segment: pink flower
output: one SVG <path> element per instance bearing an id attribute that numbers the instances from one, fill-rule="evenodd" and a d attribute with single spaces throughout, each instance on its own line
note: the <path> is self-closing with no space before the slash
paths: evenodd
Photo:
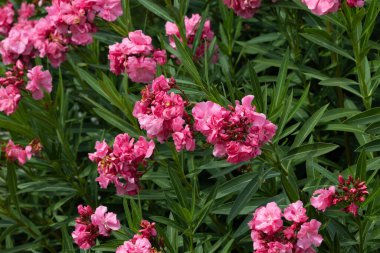
<path id="1" fill-rule="evenodd" d="M 71 234 L 74 241 L 81 249 L 89 249 L 93 246 L 95 245 L 95 240 L 96 236 L 94 236 L 92 229 L 92 227 L 84 224 L 77 224 L 75 225 L 75 229 Z"/>
<path id="2" fill-rule="evenodd" d="M 224 0 L 224 4 L 229 8 L 233 9 L 236 14 L 242 17 L 247 19 L 253 17 L 255 14 L 259 9 L 261 5 L 261 0 Z"/>
<path id="3" fill-rule="evenodd" d="M 253 96 L 249 95 L 244 97 L 241 104 L 237 100 L 235 108 L 232 107 L 228 110 L 210 101 L 196 104 L 192 110 L 194 119 L 194 129 L 201 132 L 206 138 L 206 141 L 214 145 L 213 155 L 217 157 L 222 157 L 227 156 L 227 161 L 231 163 L 237 163 L 249 160 L 261 154 L 261 147 L 272 139 L 275 133 L 277 128 L 274 124 L 267 120 L 264 114 L 257 113 L 252 105 Z"/>
<path id="4" fill-rule="evenodd" d="M 0 35 L 7 36 L 8 33 L 12 26 L 13 21 L 14 17 L 14 12 L 13 5 L 10 3 L 8 3 L 1 7 L 0 8 Z"/>
<path id="5" fill-rule="evenodd" d="M 184 129 L 182 131 L 174 132 L 173 134 L 173 138 L 175 146 L 177 151 L 182 151 L 180 150 L 185 149 L 188 151 L 194 151 L 195 149 L 195 141 L 193 137 L 193 134 L 190 130 L 189 125 L 186 125 Z"/>
<path id="6" fill-rule="evenodd" d="M 94 162 L 97 162 L 101 160 L 107 155 L 109 154 L 110 150 L 110 149 L 107 143 L 106 143 L 104 139 L 102 142 L 96 141 L 95 147 L 96 151 L 97 152 L 91 153 L 89 153 L 89 159 Z"/>
<path id="7" fill-rule="evenodd" d="M 124 244 L 120 246 L 116 249 L 116 253 L 151 253 L 152 246 L 148 239 L 142 236 L 136 235 L 135 234 L 134 238 L 128 241 L 124 242 Z"/>
<path id="8" fill-rule="evenodd" d="M 149 158 L 152 154 L 155 146 L 153 141 L 148 142 L 144 137 L 141 137 L 136 141 L 127 134 L 120 134 L 116 136 L 112 150 L 105 141 L 101 142 L 96 142 L 95 148 L 96 152 L 89 154 L 89 159 L 98 164 L 99 177 L 95 180 L 100 184 L 101 188 L 106 188 L 111 182 L 116 186 L 117 194 L 122 195 L 127 194 L 132 195 L 137 194 L 139 187 L 139 175 L 137 170 L 140 164 L 145 165 L 145 159 Z"/>
<path id="9" fill-rule="evenodd" d="M 292 243 L 289 242 L 285 244 L 281 243 L 277 241 L 273 242 L 269 242 L 268 245 L 268 253 L 293 253 L 293 247 Z"/>
<path id="10" fill-rule="evenodd" d="M 309 9 L 310 9 L 312 13 L 321 16 L 319 15 L 324 15 L 330 13 L 337 12 L 340 6 L 340 0 L 300 0 L 302 1 L 302 3 L 306 4 Z"/>
<path id="11" fill-rule="evenodd" d="M 365 0 L 347 0 L 347 4 L 351 7 L 363 7 L 365 3 Z"/>
<path id="12" fill-rule="evenodd" d="M 271 202 L 266 205 L 266 207 L 261 207 L 257 209 L 255 211 L 253 220 L 249 223 L 249 226 L 253 229 L 264 232 L 264 233 L 268 234 L 272 234 L 276 232 L 283 226 L 283 222 L 281 217 L 282 215 L 281 210 L 275 202 Z"/>
<path id="13" fill-rule="evenodd" d="M 123 14 L 122 8 L 120 0 L 91 0 L 87 1 L 92 5 L 92 9 L 96 11 L 98 16 L 103 19 L 110 22 L 114 21 L 120 16 Z"/>
<path id="14" fill-rule="evenodd" d="M 157 236 L 157 232 L 155 228 L 155 223 L 150 223 L 150 222 L 146 220 L 142 220 L 140 224 L 140 225 L 142 228 L 142 229 L 138 231 L 142 234 L 142 236 L 146 238 L 155 237 Z"/>
<path id="15" fill-rule="evenodd" d="M 351 213 L 355 216 L 359 215 L 358 214 L 358 209 L 359 209 L 358 205 L 354 204 L 356 203 L 352 203 L 344 209 L 347 213 Z"/>
<path id="16" fill-rule="evenodd" d="M 300 200 L 296 202 L 291 204 L 286 208 L 284 210 L 284 216 L 288 221 L 292 221 L 298 223 L 302 223 L 307 221 L 308 220 L 308 216 L 306 214 L 306 210 L 307 209 L 303 208 L 303 204 Z"/>
<path id="17" fill-rule="evenodd" d="M 20 92 L 18 88 L 14 86 L 7 86 L 5 87 L 0 87 L 0 111 L 4 112 L 7 115 L 13 114 L 16 110 L 18 108 L 18 104 L 21 98 Z"/>
<path id="18" fill-rule="evenodd" d="M 335 192 L 335 188 L 334 186 L 330 186 L 329 189 L 321 189 L 317 190 L 313 193 L 313 197 L 310 200 L 312 206 L 321 211 L 324 211 L 333 204 L 333 199 Z"/>
<path id="19" fill-rule="evenodd" d="M 297 243 L 297 247 L 302 248 L 300 249 L 306 250 L 312 247 L 312 246 L 319 247 L 321 244 L 323 240 L 322 236 L 318 233 L 319 228 L 321 224 L 321 223 L 314 219 L 313 219 L 309 222 L 307 222 L 301 225 L 301 227 L 297 235 L 298 240 Z"/>
<path id="20" fill-rule="evenodd" d="M 115 214 L 111 212 L 107 212 L 107 207 L 103 206 L 100 206 L 96 208 L 95 213 L 91 215 L 91 221 L 93 225 L 98 226 L 99 234 L 105 236 L 109 236 L 111 230 L 119 230 L 120 228 L 120 223 Z"/>
<path id="21" fill-rule="evenodd" d="M 204 56 L 205 45 L 207 49 L 214 38 L 214 34 L 211 28 L 210 20 L 206 20 L 200 37 L 200 41 L 196 50 L 195 58 L 198 59 Z M 198 14 L 193 14 L 191 18 L 185 17 L 184 23 L 185 25 L 187 42 L 189 47 L 192 48 L 198 28 L 201 22 L 201 16 Z M 175 41 L 174 36 L 180 39 L 181 37 L 178 28 L 175 23 L 167 22 L 165 26 L 166 31 L 166 35 L 169 36 L 169 41 L 172 48 L 176 49 Z M 215 63 L 217 59 L 217 51 L 215 50 L 213 59 Z"/>
<path id="22" fill-rule="evenodd" d="M 15 145 L 12 140 L 9 140 L 5 150 L 6 154 L 6 157 L 10 160 L 15 161 L 17 160 L 20 166 L 25 164 L 27 160 L 30 160 L 33 154 L 32 149 L 31 145 L 30 147 L 29 145 L 24 148 L 19 145 Z"/>
<path id="23" fill-rule="evenodd" d="M 34 15 L 35 9 L 35 8 L 34 4 L 29 4 L 25 2 L 24 1 L 21 5 L 20 9 L 18 11 L 18 22 L 22 22 L 27 20 Z"/>
<path id="24" fill-rule="evenodd" d="M 156 62 L 160 65 L 164 65 L 166 62 L 166 51 L 164 50 L 155 50 L 153 54 L 153 57 Z"/>
<path id="25" fill-rule="evenodd" d="M 135 82 L 147 83 L 153 80 L 156 72 L 157 63 L 161 65 L 165 63 L 166 59 L 166 52 L 163 50 L 155 50 L 152 45 L 152 41 L 151 37 L 144 34 L 141 30 L 136 30 L 138 31 L 130 32 L 128 38 L 124 38 L 122 42 L 110 46 L 108 58 L 110 61 L 110 70 L 117 75 L 123 73 L 127 73 L 131 80 Z"/>
<path id="26" fill-rule="evenodd" d="M 134 82 L 147 83 L 153 80 L 155 76 L 156 72 L 156 62 L 154 59 L 150 58 L 143 57 L 137 58 L 133 56 L 132 56 L 128 58 L 127 65 L 127 73 L 130 79 Z"/>
<path id="27" fill-rule="evenodd" d="M 52 90 L 52 77 L 49 71 L 48 70 L 44 71 L 42 71 L 43 66 L 36 66 L 29 70 L 27 76 L 29 80 L 26 86 L 26 89 L 32 92 L 32 95 L 33 99 L 38 100 L 42 99 L 44 95 L 44 91 L 48 92 L 49 94 Z"/>

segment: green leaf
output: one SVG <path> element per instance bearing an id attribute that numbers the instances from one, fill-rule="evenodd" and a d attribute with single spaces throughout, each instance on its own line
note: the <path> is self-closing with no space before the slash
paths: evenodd
<path id="1" fill-rule="evenodd" d="M 364 134 L 364 130 L 361 129 L 355 126 L 352 126 L 344 124 L 328 124 L 327 126 L 323 128 L 323 130 L 328 131 L 338 131 L 349 132 L 353 133 Z"/>
<path id="2" fill-rule="evenodd" d="M 281 175 L 281 182 L 284 189 L 288 197 L 291 202 L 295 202 L 300 199 L 299 197 L 299 193 L 296 180 L 293 179 L 289 176 Z"/>
<path id="3" fill-rule="evenodd" d="M 187 195 L 185 189 L 181 183 L 181 181 L 178 176 L 176 170 L 175 172 L 174 168 L 168 168 L 168 172 L 170 177 L 170 180 L 171 182 L 177 197 L 182 207 L 189 207 L 189 204 L 187 199 Z"/>
<path id="4" fill-rule="evenodd" d="M 304 124 L 297 135 L 291 147 L 292 149 L 302 144 L 309 134 L 312 132 L 324 113 L 328 106 L 328 104 L 327 104 L 316 111 Z"/>
<path id="5" fill-rule="evenodd" d="M 356 168 L 355 178 L 360 178 L 361 181 L 366 181 L 367 162 L 366 152 L 364 151 L 362 151 L 359 156 L 357 163 Z"/>
<path id="6" fill-rule="evenodd" d="M 265 107 L 263 97 L 263 95 L 258 77 L 256 71 L 254 70 L 253 63 L 250 62 L 249 64 L 249 68 L 250 80 L 253 93 L 255 97 L 254 102 L 256 105 L 259 112 L 265 113 L 264 109 Z"/>
<path id="7" fill-rule="evenodd" d="M 273 101 L 271 107 L 271 114 L 281 105 L 283 100 L 286 96 L 288 87 L 287 76 L 288 67 L 289 59 L 289 48 L 285 54 L 285 55 L 281 64 L 277 78 Z"/>
<path id="8" fill-rule="evenodd" d="M 322 36 L 318 35 L 319 34 L 305 33 L 300 33 L 300 35 L 319 46 L 323 47 L 329 50 L 345 57 L 353 61 L 355 61 L 355 59 L 347 52 L 341 48 L 333 44 L 333 42 L 328 40 Z"/>
<path id="9" fill-rule="evenodd" d="M 255 176 L 237 197 L 232 207 L 229 216 L 228 214 L 227 222 L 230 223 L 239 213 L 245 206 L 256 192 L 258 189 L 261 182 L 260 181 L 258 177 L 259 176 Z"/>
<path id="10" fill-rule="evenodd" d="M 65 252 L 75 252 L 75 250 L 73 246 L 73 241 L 72 237 L 68 234 L 66 225 L 61 228 L 62 240 L 62 251 Z"/>
<path id="11" fill-rule="evenodd" d="M 354 151 L 358 152 L 360 151 L 375 152 L 380 151 L 380 139 L 378 139 L 369 142 L 361 146 Z"/>
<path id="12" fill-rule="evenodd" d="M 152 1 L 150 0 L 139 0 L 137 1 L 150 11 L 160 17 L 167 21 L 174 22 L 175 22 L 174 20 L 168 12 L 163 8 Z"/>
<path id="13" fill-rule="evenodd" d="M 368 126 L 365 130 L 366 133 L 371 134 L 377 135 L 380 134 L 380 122 L 375 122 L 377 123 L 373 123 Z"/>
<path id="14" fill-rule="evenodd" d="M 349 124 L 366 124 L 378 122 L 380 121 L 380 109 L 378 106 L 377 108 L 373 108 L 368 110 L 364 112 L 359 113 L 351 117 L 344 122 L 344 123 Z"/>
<path id="15" fill-rule="evenodd" d="M 296 160 L 300 159 L 305 160 L 313 157 L 317 157 L 330 152 L 334 150 L 339 147 L 338 145 L 326 143 L 311 143 L 313 144 L 308 144 L 304 145 L 291 149 L 288 153 L 286 157 L 282 158 L 284 160 Z"/>

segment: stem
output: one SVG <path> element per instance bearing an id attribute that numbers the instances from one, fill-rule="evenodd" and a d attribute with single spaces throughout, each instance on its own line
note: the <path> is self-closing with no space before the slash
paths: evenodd
<path id="1" fill-rule="evenodd" d="M 362 226 L 361 219 L 362 218 L 358 217 L 358 220 L 357 220 L 359 228 L 359 253 L 364 253 L 364 241 L 363 228 Z"/>

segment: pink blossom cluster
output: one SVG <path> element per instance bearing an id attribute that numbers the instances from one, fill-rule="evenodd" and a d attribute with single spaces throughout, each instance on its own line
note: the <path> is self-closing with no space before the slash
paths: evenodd
<path id="1" fill-rule="evenodd" d="M 122 195 L 126 194 L 131 195 L 137 194 L 139 190 L 139 178 L 140 174 L 137 167 L 141 164 L 145 165 L 145 160 L 151 156 L 155 147 L 154 141 L 147 141 L 144 137 L 140 137 L 137 141 L 126 134 L 120 134 L 116 136 L 113 144 L 113 148 L 109 147 L 107 143 L 103 140 L 102 142 L 97 141 L 95 146 L 96 152 L 89 154 L 89 159 L 98 164 L 98 169 L 99 177 L 95 180 L 98 181 L 101 188 L 108 188 L 109 183 L 113 183 L 116 188 L 117 194 Z"/>
<path id="2" fill-rule="evenodd" d="M 259 9 L 261 5 L 261 0 L 224 0 L 224 4 L 229 8 L 233 9 L 234 11 L 237 15 L 247 19 L 253 17 Z"/>
<path id="3" fill-rule="evenodd" d="M 14 19 L 15 11 L 14 13 L 13 5 L 10 3 L 6 3 L 4 6 L 0 7 L 0 35 L 5 36 L 7 36 L 10 29 L 11 29 Z"/>
<path id="4" fill-rule="evenodd" d="M 128 34 L 128 38 L 124 38 L 121 43 L 117 43 L 109 47 L 109 53 L 108 58 L 110 61 L 110 68 L 112 72 L 118 75 L 122 73 L 127 73 L 130 79 L 134 82 L 147 83 L 153 80 L 155 76 L 157 64 L 162 65 L 166 63 L 166 51 L 154 49 L 151 37 L 146 35 L 139 29 Z"/>
<path id="5" fill-rule="evenodd" d="M 88 249 L 95 245 L 95 241 L 97 237 L 102 236 L 108 237 L 112 230 L 120 230 L 120 223 L 115 214 L 111 212 L 107 212 L 107 207 L 103 206 L 100 206 L 96 208 L 95 212 L 93 212 L 92 208 L 89 206 L 78 205 L 78 213 L 80 216 L 76 218 L 75 230 L 72 233 L 72 237 L 75 243 L 82 249 Z"/>
<path id="6" fill-rule="evenodd" d="M 142 96 L 141 100 L 135 103 L 133 112 L 133 116 L 137 118 L 142 129 L 146 130 L 149 138 L 156 138 L 161 143 L 165 142 L 170 136 L 173 138 L 176 149 L 178 151 L 185 149 L 191 151 L 195 149 L 195 143 L 189 122 L 189 117 L 185 109 L 188 104 L 188 102 L 182 98 L 182 96 L 173 92 L 169 93 L 170 89 L 177 86 L 174 78 L 168 79 L 163 76 L 161 76 L 153 80 L 152 84 L 146 86 L 141 92 Z"/>
<path id="7" fill-rule="evenodd" d="M 306 210 L 301 201 L 298 201 L 285 208 L 283 213 L 275 202 L 268 203 L 267 205 L 259 208 L 254 212 L 252 220 L 248 224 L 251 231 L 251 236 L 253 243 L 254 252 L 261 253 L 274 253 L 278 252 L 287 253 L 310 253 L 315 252 L 314 247 L 319 247 L 323 240 L 322 236 L 318 233 L 321 223 L 314 219 L 310 220 L 306 214 Z M 284 224 L 283 218 L 292 225 L 286 226 Z"/>
<path id="8" fill-rule="evenodd" d="M 337 12 L 341 5 L 342 0 L 301 0 L 310 10 L 313 14 L 318 15 L 325 15 L 329 13 L 332 13 Z M 363 7 L 365 3 L 365 0 L 346 0 L 348 6 L 352 8 L 355 7 Z"/>
<path id="9" fill-rule="evenodd" d="M 312 197 L 310 201 L 312 206 L 319 210 L 323 212 L 328 208 L 332 206 L 338 205 L 342 205 L 344 206 L 343 210 L 348 213 L 352 213 L 354 216 L 358 216 L 359 204 L 365 201 L 365 197 L 369 194 L 365 182 L 358 179 L 354 180 L 350 175 L 346 181 L 340 174 L 338 178 L 339 183 L 338 187 L 339 193 L 336 189 L 335 186 L 331 186 L 327 189 L 319 189 L 314 192 Z"/>
<path id="10" fill-rule="evenodd" d="M 185 35 L 187 44 L 189 48 L 193 48 L 194 40 L 201 22 L 202 17 L 198 14 L 192 14 L 191 18 L 185 17 L 184 21 L 185 27 Z M 204 56 L 205 50 L 205 46 L 208 50 L 210 44 L 214 38 L 214 34 L 211 28 L 211 24 L 209 20 L 206 20 L 200 37 L 200 41 L 196 49 L 195 54 L 195 58 L 198 59 Z M 166 31 L 166 35 L 169 36 L 169 41 L 172 48 L 176 49 L 176 46 L 174 37 L 177 37 L 181 42 L 182 40 L 179 30 L 178 26 L 174 23 L 168 21 L 165 26 Z M 218 58 L 217 49 L 213 56 L 213 62 L 216 62 Z"/>
<path id="11" fill-rule="evenodd" d="M 48 70 L 44 71 L 42 70 L 42 66 L 36 66 L 29 70 L 26 75 L 28 80 L 24 88 L 25 83 L 24 79 L 25 75 L 24 67 L 20 60 L 13 67 L 6 72 L 4 77 L 0 77 L 0 111 L 4 112 L 7 115 L 14 113 L 18 107 L 18 104 L 21 99 L 21 88 L 31 92 L 33 99 L 38 100 L 42 99 L 44 95 L 44 92 L 50 93 L 52 90 L 52 76 Z"/>
<path id="12" fill-rule="evenodd" d="M 156 248 L 152 246 L 151 240 L 152 238 L 157 236 L 157 233 L 155 227 L 155 222 L 151 223 L 145 220 L 143 220 L 140 225 L 143 229 L 139 230 L 140 234 L 135 234 L 132 239 L 129 240 L 124 242 L 124 244 L 120 246 L 116 249 L 116 253 L 158 253 L 157 249 Z"/>
<path id="13" fill-rule="evenodd" d="M 277 129 L 275 125 L 268 120 L 264 114 L 256 112 L 255 107 L 251 107 L 254 96 L 249 95 L 242 98 L 242 104 L 237 100 L 235 108 L 231 106 L 227 109 L 211 101 L 203 102 L 196 104 L 192 111 L 194 119 L 194 129 L 200 132 L 206 137 L 206 141 L 214 145 L 213 155 L 217 157 L 222 157 L 227 156 L 227 161 L 231 163 L 237 163 L 249 160 L 261 154 L 261 147 L 272 139 Z"/>
<path id="14" fill-rule="evenodd" d="M 65 60 L 69 45 L 89 45 L 92 41 L 92 35 L 96 30 L 93 19 L 97 16 L 108 21 L 114 21 L 118 16 L 122 15 L 121 0 L 53 0 L 51 6 L 46 7 L 47 16 L 34 20 L 28 20 L 34 13 L 35 5 L 23 3 L 18 11 L 18 21 L 12 25 L 13 21 L 14 13 L 12 5 L 8 4 L 0 9 L 0 27 L 0 33 L 7 36 L 4 40 L 0 42 L 0 52 L 4 64 L 9 64 L 14 63 L 18 60 L 22 60 L 24 64 L 28 64 L 31 58 L 37 57 L 47 57 L 53 66 L 57 67 Z"/>

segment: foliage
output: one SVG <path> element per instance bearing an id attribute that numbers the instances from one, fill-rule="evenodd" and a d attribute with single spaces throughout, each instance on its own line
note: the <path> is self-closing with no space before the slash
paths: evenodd
<path id="1" fill-rule="evenodd" d="M 21 166 L 6 160 L 3 152 L 0 176 L 0 251 L 5 253 L 16 252 L 70 252 L 79 251 L 71 238 L 78 205 L 105 206 L 117 215 L 123 227 L 110 238 L 98 241 L 92 252 L 114 252 L 117 247 L 137 233 L 141 219 L 154 221 L 165 246 L 165 252 L 252 252 L 252 244 L 248 224 L 256 208 L 273 201 L 282 207 L 301 199 L 308 210 L 308 215 L 322 222 L 320 230 L 324 240 L 317 252 L 377 252 L 380 247 L 379 237 L 380 183 L 378 172 L 380 165 L 380 115 L 378 87 L 380 83 L 380 22 L 379 18 L 380 2 L 376 0 L 367 0 L 364 8 L 349 8 L 346 4 L 336 13 L 318 17 L 314 15 L 298 0 L 263 1 L 261 8 L 252 19 L 243 19 L 237 16 L 219 0 L 167 0 L 163 1 L 123 0 L 123 15 L 114 22 L 96 21 L 99 28 L 92 44 L 85 47 L 72 47 L 65 63 L 55 70 L 47 61 L 35 58 L 36 64 L 41 63 L 53 74 L 53 92 L 38 102 L 25 96 L 16 112 L 10 116 L 0 115 L 0 124 L 4 144 L 11 138 L 18 143 L 25 144 L 38 137 L 43 147 L 42 153 Z M 126 75 L 116 76 L 109 71 L 108 46 L 120 41 L 137 28 L 154 38 L 153 45 L 177 56 L 158 68 L 158 73 L 177 79 L 177 84 L 192 103 L 210 100 L 223 106 L 232 105 L 246 95 L 253 94 L 256 110 L 267 115 L 268 119 L 279 127 L 271 143 L 263 146 L 260 157 L 238 164 L 232 164 L 212 156 L 212 148 L 200 133 L 196 135 L 197 150 L 177 152 L 172 142 L 156 143 L 154 158 L 149 160 L 141 180 L 141 191 L 135 196 L 117 196 L 114 188 L 100 189 L 95 179 L 98 175 L 95 164 L 88 159 L 88 153 L 94 152 L 94 143 L 104 139 L 111 142 L 117 134 L 126 132 L 133 137 L 146 136 L 132 113 L 135 102 L 139 100 L 142 84 L 131 82 Z M 338 175 L 351 176 L 366 181 L 369 193 L 357 217 L 334 208 L 319 213 L 308 203 L 312 193 L 317 189 L 338 184 Z M 216 36 L 202 59 L 195 60 L 193 50 L 177 39 L 177 51 L 170 47 L 164 28 L 166 21 L 175 22 L 184 33 L 183 19 L 193 13 L 199 13 L 210 20 Z M 213 50 L 218 50 L 219 60 L 214 65 L 212 58 Z M 5 66 L 0 63 L 0 73 L 5 73 Z"/>

